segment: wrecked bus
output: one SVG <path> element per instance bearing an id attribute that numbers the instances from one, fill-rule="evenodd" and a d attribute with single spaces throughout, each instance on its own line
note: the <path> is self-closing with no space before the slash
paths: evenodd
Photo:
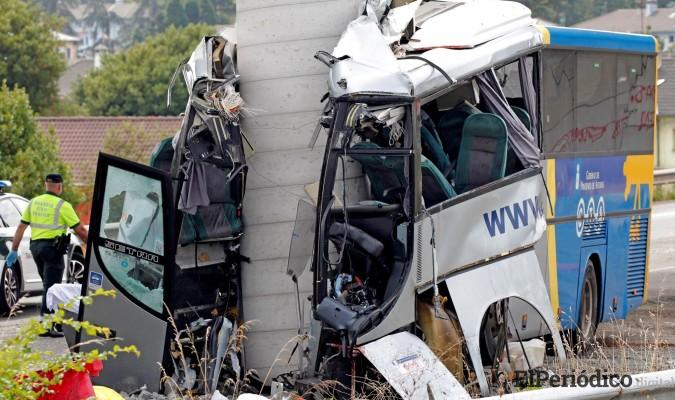
<path id="1" fill-rule="evenodd" d="M 181 128 L 175 137 L 162 141 L 152 154 L 151 167 L 103 154 L 99 156 L 92 208 L 92 215 L 82 296 L 100 289 L 116 290 L 117 298 L 99 297 L 91 304 L 80 304 L 78 319 L 110 328 L 111 336 L 101 345 L 108 350 L 120 339 L 141 349 L 140 357 L 125 355 L 106 361 L 105 372 L 93 380 L 97 383 L 130 393 L 144 387 L 153 392 L 176 393 L 212 393 L 218 390 L 228 395 L 234 389 L 230 383 L 238 381 L 242 367 L 240 345 L 235 338 L 244 317 L 241 308 L 241 264 L 246 260 L 240 253 L 240 239 L 243 233 L 242 208 L 247 172 L 244 140 L 239 124 L 243 102 L 239 95 L 233 43 L 222 36 L 209 36 L 202 39 L 190 58 L 179 66 L 188 89 L 189 97 Z M 101 339 L 80 330 L 71 344 L 84 348 Z"/>
<path id="2" fill-rule="evenodd" d="M 367 2 L 363 15 L 350 24 L 332 54 L 320 52 L 315 56 L 329 67 L 329 99 L 320 122 L 328 137 L 316 204 L 300 202 L 289 262 L 289 274 L 296 277 L 309 265 L 314 278 L 310 340 L 304 361 L 308 375 L 343 381 L 349 388 L 374 365 L 402 397 L 427 387 L 401 387 L 391 367 L 419 368 L 412 360 L 418 357 L 401 342 L 394 348 L 390 367 L 379 368 L 367 346 L 402 330 L 423 338 L 461 383 L 469 374 L 462 361 L 465 357 L 484 395 L 491 392 L 485 370 L 497 370 L 507 342 L 550 334 L 558 357 L 565 358 L 559 330 L 577 328 L 583 338 L 592 338 L 597 322 L 621 317 L 644 300 L 651 181 L 656 47 L 653 37 L 534 26 L 528 9 L 515 2 L 409 2 L 401 7 L 378 7 L 379 2 Z"/>

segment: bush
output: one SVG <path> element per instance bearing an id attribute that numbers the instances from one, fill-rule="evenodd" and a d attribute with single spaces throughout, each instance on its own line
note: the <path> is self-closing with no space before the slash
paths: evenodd
<path id="1" fill-rule="evenodd" d="M 84 330 L 90 336 L 98 335 L 104 337 L 109 337 L 111 333 L 110 329 L 85 322 L 76 321 L 71 318 L 65 318 L 65 313 L 62 306 L 55 314 L 45 316 L 42 322 L 32 319 L 21 330 L 16 336 L 0 343 L 0 399 L 27 400 L 37 399 L 48 393 L 50 386 L 60 383 L 66 371 L 85 371 L 85 366 L 97 360 L 102 361 L 122 353 L 130 353 L 140 355 L 139 351 L 132 345 L 123 347 L 116 345 L 109 351 L 101 351 L 94 349 L 87 352 L 81 352 L 62 355 L 58 355 L 45 351 L 35 351 L 32 347 L 39 335 L 45 332 L 54 323 L 69 326 L 77 331 Z M 107 296 L 114 297 L 114 291 L 105 291 L 100 289 L 90 296 L 78 297 L 72 301 L 80 300 L 85 304 L 90 304 L 95 296 Z"/>
<path id="2" fill-rule="evenodd" d="M 25 197 L 31 198 L 44 192 L 44 179 L 47 173 L 58 172 L 64 176 L 64 198 L 72 203 L 77 203 L 81 197 L 74 191 L 74 186 L 70 178 L 70 168 L 61 160 L 58 140 L 53 132 L 39 132 L 34 118 L 34 114 L 25 91 L 20 88 L 10 88 L 4 81 L 0 85 L 0 148 L 0 179 L 10 179 L 14 185 L 13 191 Z"/>

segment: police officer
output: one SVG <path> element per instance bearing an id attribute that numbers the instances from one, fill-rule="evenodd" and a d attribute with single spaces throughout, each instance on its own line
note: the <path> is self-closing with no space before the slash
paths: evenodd
<path id="1" fill-rule="evenodd" d="M 11 250 L 6 259 L 6 265 L 11 267 L 17 260 L 17 250 L 27 227 L 31 225 L 31 235 L 30 250 L 37 266 L 38 271 L 43 283 L 41 315 L 50 313 L 46 305 L 46 295 L 49 288 L 53 285 L 62 281 L 64 268 L 64 256 L 68 242 L 67 229 L 71 228 L 80 239 L 86 243 L 88 235 L 87 229 L 81 225 L 80 221 L 71 204 L 59 197 L 63 191 L 63 180 L 61 175 L 53 173 L 46 176 L 45 181 L 46 193 L 32 199 L 24 211 L 19 225 L 16 230 Z M 64 335 L 56 327 L 52 327 L 44 336 L 60 337 Z"/>

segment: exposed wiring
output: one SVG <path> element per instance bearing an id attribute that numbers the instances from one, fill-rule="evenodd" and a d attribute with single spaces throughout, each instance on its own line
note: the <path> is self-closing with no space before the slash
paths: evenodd
<path id="1" fill-rule="evenodd" d="M 419 60 L 424 62 L 441 73 L 451 85 L 455 84 L 457 80 L 455 80 L 448 75 L 441 67 L 427 59 L 423 57 L 414 55 L 410 55 L 403 57 L 399 58 L 399 60 L 403 60 L 410 59 Z"/>

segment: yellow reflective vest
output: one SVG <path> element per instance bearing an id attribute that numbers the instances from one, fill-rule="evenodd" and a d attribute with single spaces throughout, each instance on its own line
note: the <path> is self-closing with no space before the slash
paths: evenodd
<path id="1" fill-rule="evenodd" d="M 49 239 L 53 239 L 66 233 L 67 229 L 76 227 L 80 222 L 79 218 L 70 203 L 51 193 L 46 193 L 32 199 L 24 211 L 22 217 L 22 222 L 31 226 L 31 240 Z"/>

